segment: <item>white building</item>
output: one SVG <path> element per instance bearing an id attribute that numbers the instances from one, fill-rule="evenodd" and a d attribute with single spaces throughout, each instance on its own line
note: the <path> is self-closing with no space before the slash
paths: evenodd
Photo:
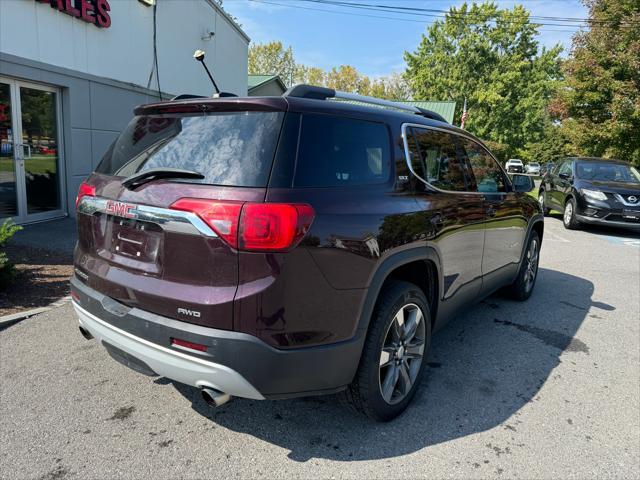
<path id="1" fill-rule="evenodd" d="M 19 223 L 38 221 L 74 213 L 74 201 L 78 185 L 95 167 L 110 144 L 131 118 L 133 106 L 158 100 L 160 86 L 164 99 L 182 93 L 210 95 L 214 89 L 201 66 L 193 58 L 194 49 L 206 50 L 206 61 L 220 89 L 240 95 L 247 95 L 247 57 L 249 38 L 233 20 L 212 0 L 0 0 L 0 221 L 9 216 Z"/>

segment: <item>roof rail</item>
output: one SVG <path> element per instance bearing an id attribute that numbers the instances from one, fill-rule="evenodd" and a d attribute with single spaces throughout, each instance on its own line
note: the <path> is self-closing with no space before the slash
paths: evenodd
<path id="1" fill-rule="evenodd" d="M 448 123 L 446 119 L 442 116 L 436 112 L 418 107 L 415 107 L 419 110 L 418 114 L 424 117 L 440 121 L 446 123 Z"/>
<path id="2" fill-rule="evenodd" d="M 322 100 L 332 99 L 343 100 L 362 103 L 409 112 L 447 123 L 445 119 L 437 113 L 414 106 L 408 105 L 398 102 L 390 101 L 368 96 L 339 91 L 330 88 L 320 87 L 304 84 L 298 84 L 288 89 L 283 95 L 285 97 L 292 97 Z"/>

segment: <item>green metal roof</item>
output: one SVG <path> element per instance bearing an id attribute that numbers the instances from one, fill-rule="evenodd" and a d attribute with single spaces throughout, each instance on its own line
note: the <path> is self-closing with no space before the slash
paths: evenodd
<path id="1" fill-rule="evenodd" d="M 248 89 L 249 91 L 271 81 L 279 82 L 286 91 L 286 87 L 278 75 L 257 75 L 249 74 L 248 77 Z"/>
<path id="2" fill-rule="evenodd" d="M 447 123 L 453 123 L 456 105 L 456 102 L 452 101 L 403 101 L 399 102 L 402 103 L 432 111 L 439 114 L 446 119 Z"/>
<path id="3" fill-rule="evenodd" d="M 432 111 L 441 115 L 448 123 L 453 124 L 456 102 L 450 101 L 406 101 L 394 100 L 394 102 L 417 107 Z M 337 99 L 329 99 L 332 101 L 337 101 L 354 105 L 359 105 L 377 108 L 391 108 L 378 105 L 364 101 Z"/>

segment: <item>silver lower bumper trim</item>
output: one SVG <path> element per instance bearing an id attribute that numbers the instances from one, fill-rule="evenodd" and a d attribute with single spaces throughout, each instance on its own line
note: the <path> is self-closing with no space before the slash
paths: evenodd
<path id="1" fill-rule="evenodd" d="M 597 225 L 621 227 L 623 228 L 640 229 L 640 223 L 636 223 L 616 221 L 610 221 L 602 218 L 598 218 L 581 215 L 576 215 L 576 218 L 581 222 Z"/>
<path id="2" fill-rule="evenodd" d="M 228 367 L 201 359 L 154 344 L 115 327 L 95 316 L 73 302 L 73 305 L 78 316 L 80 325 L 90 332 L 100 342 L 106 342 L 142 361 L 150 367 L 157 374 L 173 380 L 199 388 L 209 387 L 234 396 L 261 400 L 265 398 L 241 375 Z"/>

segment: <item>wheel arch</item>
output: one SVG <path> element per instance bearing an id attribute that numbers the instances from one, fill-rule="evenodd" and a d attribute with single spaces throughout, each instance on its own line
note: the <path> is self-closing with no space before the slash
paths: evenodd
<path id="1" fill-rule="evenodd" d="M 437 315 L 440 296 L 443 288 L 443 282 L 440 258 L 435 249 L 428 247 L 418 247 L 396 253 L 385 259 L 378 267 L 372 275 L 367 291 L 360 310 L 357 328 L 359 334 L 366 335 L 372 314 L 381 291 L 388 282 L 395 279 L 406 281 L 415 284 L 424 292 L 429 304 L 432 326 L 433 326 Z"/>

